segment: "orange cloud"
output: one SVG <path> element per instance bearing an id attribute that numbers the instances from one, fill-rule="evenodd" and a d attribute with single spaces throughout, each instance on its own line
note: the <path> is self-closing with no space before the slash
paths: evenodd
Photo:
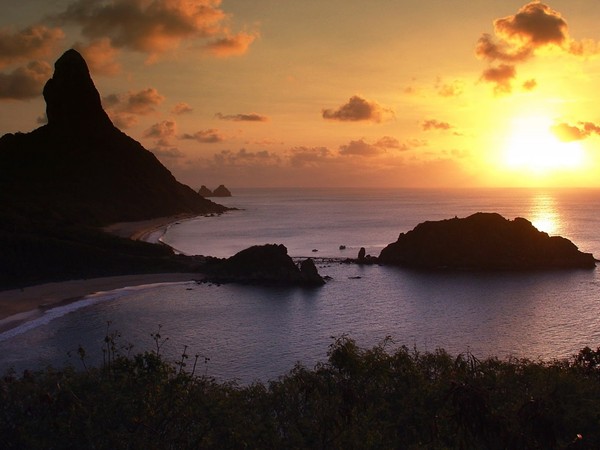
<path id="1" fill-rule="evenodd" d="M 235 35 L 223 37 L 207 44 L 205 47 L 210 53 L 218 57 L 225 57 L 241 55 L 245 53 L 257 37 L 257 34 L 250 34 L 243 32 L 241 32 Z"/>
<path id="2" fill-rule="evenodd" d="M 101 2 L 86 0 L 79 0 L 70 4 L 64 12 L 51 18 L 57 22 L 63 24 L 74 24 L 81 27 L 81 34 L 91 40 L 108 38 L 114 47 L 132 50 L 149 54 L 151 62 L 159 55 L 177 48 L 186 40 L 212 40 L 208 47 L 214 47 L 217 56 L 236 55 L 245 52 L 256 36 L 244 33 L 231 36 L 226 26 L 227 14 L 220 8 L 221 0 L 109 0 Z"/>
<path id="3" fill-rule="evenodd" d="M 309 147 L 301 146 L 292 148 L 289 151 L 289 157 L 290 165 L 294 168 L 299 168 L 318 167 L 325 163 L 333 161 L 334 159 L 332 152 L 326 147 Z"/>
<path id="4" fill-rule="evenodd" d="M 206 130 L 202 130 L 197 132 L 193 134 L 186 134 L 182 135 L 181 139 L 188 140 L 195 140 L 200 143 L 216 143 L 224 141 L 224 137 L 221 135 L 217 129 L 208 129 Z"/>
<path id="5" fill-rule="evenodd" d="M 561 123 L 551 127 L 551 131 L 557 136 L 557 138 L 564 142 L 569 142 L 582 140 L 593 134 L 600 135 L 600 126 L 590 122 L 579 122 L 579 126 L 573 126 L 566 123 Z"/>
<path id="6" fill-rule="evenodd" d="M 52 69 L 50 65 L 45 62 L 39 61 L 33 61 L 26 66 L 17 68 L 8 74 L 0 73 L 0 99 L 27 99 L 39 96 L 42 92 L 44 84 L 52 75 Z"/>
<path id="7" fill-rule="evenodd" d="M 125 94 L 112 94 L 103 98 L 103 102 L 106 108 L 113 110 L 116 112 L 142 115 L 146 115 L 155 111 L 155 107 L 159 105 L 164 101 L 165 97 L 160 94 L 155 88 L 148 88 L 135 92 L 131 91 Z"/>
<path id="8" fill-rule="evenodd" d="M 87 43 L 89 44 L 76 43 L 74 46 L 84 57 L 90 70 L 93 74 L 106 75 L 110 76 L 118 74 L 120 72 L 121 68 L 119 63 L 115 61 L 118 50 L 117 50 L 111 46 L 109 39 L 104 38 Z"/>
<path id="9" fill-rule="evenodd" d="M 184 102 L 180 102 L 175 105 L 171 111 L 174 114 L 179 115 L 191 112 L 194 110 L 191 106 Z"/>
<path id="10" fill-rule="evenodd" d="M 40 58 L 48 56 L 52 51 L 58 42 L 64 38 L 64 32 L 59 28 L 51 28 L 41 25 L 34 25 L 15 32 L 6 29 L 0 30 L 0 67 L 4 67 L 11 64 L 36 58 Z"/>
<path id="11" fill-rule="evenodd" d="M 322 109 L 322 116 L 324 119 L 341 121 L 370 121 L 379 123 L 388 118 L 394 116 L 393 111 L 383 107 L 375 102 L 366 100 L 356 95 L 351 97 L 347 103 L 336 109 Z"/>
<path id="12" fill-rule="evenodd" d="M 361 139 L 354 141 L 350 141 L 350 143 L 339 147 L 339 154 L 343 156 L 361 156 L 368 157 L 377 156 L 382 154 L 389 150 L 405 151 L 409 149 L 409 146 L 405 144 L 401 144 L 397 139 L 389 136 L 384 136 L 373 144 L 370 144 Z"/>
<path id="13" fill-rule="evenodd" d="M 177 124 L 173 121 L 161 121 L 163 122 L 156 123 L 146 130 L 145 130 L 142 137 L 155 139 L 155 150 L 161 153 L 161 156 L 165 156 L 169 154 L 164 151 L 171 150 L 176 150 L 171 143 L 171 139 L 175 137 L 177 132 Z M 170 157 L 172 157 L 171 153 Z"/>
<path id="14" fill-rule="evenodd" d="M 448 130 L 454 127 L 447 122 L 443 122 L 433 119 L 430 120 L 427 120 L 422 123 L 422 128 L 424 131 L 437 130 Z"/>
<path id="15" fill-rule="evenodd" d="M 282 159 L 277 154 L 269 152 L 265 150 L 252 152 L 243 148 L 235 152 L 228 150 L 224 150 L 214 155 L 214 163 L 218 166 L 231 166 L 235 167 L 244 166 L 242 167 L 250 166 L 259 167 L 279 165 Z"/>
<path id="16" fill-rule="evenodd" d="M 512 89 L 512 81 L 516 76 L 516 63 L 522 63 L 533 57 L 538 49 L 549 47 L 554 47 L 574 55 L 586 55 L 598 52 L 598 45 L 594 41 L 586 40 L 579 42 L 570 39 L 568 25 L 566 21 L 561 14 L 540 1 L 531 1 L 521 8 L 516 14 L 495 20 L 494 25 L 495 37 L 486 33 L 479 38 L 475 50 L 477 56 L 492 63 L 498 61 L 505 63 L 495 67 L 491 67 L 484 71 L 481 79 L 495 84 L 495 94 L 511 93 Z M 536 86 L 529 80 L 522 85 L 526 90 L 530 90 Z"/>
<path id="17" fill-rule="evenodd" d="M 566 22 L 559 13 L 543 3 L 535 1 L 529 3 L 521 8 L 517 14 L 500 19 L 497 19 L 494 23 L 495 30 L 498 35 L 508 40 L 516 40 L 522 45 L 537 47 L 552 44 L 562 46 L 568 38 L 568 28 Z"/>
<path id="18" fill-rule="evenodd" d="M 256 113 L 244 114 L 225 115 L 221 113 L 215 113 L 215 117 L 221 120 L 234 121 L 262 122 L 268 121 L 268 117 L 260 115 Z"/>
<path id="19" fill-rule="evenodd" d="M 481 79 L 487 82 L 491 82 L 495 84 L 494 92 L 498 95 L 512 92 L 512 81 L 516 76 L 516 69 L 514 65 L 502 64 L 497 67 L 492 67 L 483 71 Z"/>

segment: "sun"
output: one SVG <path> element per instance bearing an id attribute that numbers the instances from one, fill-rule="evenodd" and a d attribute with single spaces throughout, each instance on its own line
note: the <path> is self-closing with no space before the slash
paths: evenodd
<path id="1" fill-rule="evenodd" d="M 562 142 L 555 136 L 551 130 L 553 123 L 552 119 L 542 116 L 517 117 L 512 124 L 512 131 L 505 144 L 503 154 L 503 162 L 510 169 L 526 170 L 530 173 L 540 175 L 560 171 L 571 171 L 582 168 L 585 162 L 585 152 L 579 141 Z"/>

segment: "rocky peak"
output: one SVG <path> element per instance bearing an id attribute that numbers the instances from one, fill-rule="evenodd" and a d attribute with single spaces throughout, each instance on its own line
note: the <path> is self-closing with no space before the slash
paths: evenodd
<path id="1" fill-rule="evenodd" d="M 76 50 L 70 49 L 63 54 L 55 63 L 55 70 L 52 78 L 48 80 L 43 91 L 43 95 L 46 102 L 46 110 L 49 127 L 73 130 L 78 130 L 112 126 L 112 123 L 102 107 L 100 96 L 89 73 L 88 67 L 83 57 Z"/>

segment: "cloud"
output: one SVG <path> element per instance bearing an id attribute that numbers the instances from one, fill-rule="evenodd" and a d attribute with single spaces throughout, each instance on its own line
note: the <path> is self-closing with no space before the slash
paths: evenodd
<path id="1" fill-rule="evenodd" d="M 551 127 L 551 130 L 560 141 L 567 142 L 582 140 L 593 134 L 600 135 L 600 126 L 590 122 L 579 122 L 579 126 L 573 126 L 566 123 L 561 123 Z"/>
<path id="2" fill-rule="evenodd" d="M 430 120 L 427 120 L 422 123 L 422 128 L 424 131 L 437 130 L 448 130 L 454 127 L 447 122 L 443 122 L 433 119 Z"/>
<path id="3" fill-rule="evenodd" d="M 218 57 L 225 57 L 241 55 L 247 52 L 249 47 L 257 37 L 257 34 L 250 34 L 243 32 L 241 32 L 235 35 L 223 37 L 207 44 L 205 47 L 208 52 Z"/>
<path id="4" fill-rule="evenodd" d="M 161 121 L 163 122 L 156 123 L 146 130 L 145 130 L 142 137 L 155 139 L 155 148 L 164 150 L 169 149 L 174 149 L 170 139 L 175 137 L 177 132 L 177 124 L 173 121 Z"/>
<path id="5" fill-rule="evenodd" d="M 531 91 L 535 89 L 537 86 L 537 81 L 534 79 L 528 79 L 530 80 L 526 80 L 523 84 L 523 89 L 527 91 Z"/>
<path id="6" fill-rule="evenodd" d="M 57 43 L 65 37 L 64 32 L 59 28 L 51 28 L 41 25 L 34 25 L 15 32 L 5 29 L 0 30 L 0 67 L 5 67 L 14 63 L 30 60 L 34 58 L 42 58 L 50 55 Z"/>
<path id="7" fill-rule="evenodd" d="M 264 122 L 268 121 L 268 117 L 260 115 L 256 113 L 244 114 L 225 115 L 221 113 L 215 113 L 215 117 L 221 120 L 234 121 L 239 121 L 260 122 Z"/>
<path id="8" fill-rule="evenodd" d="M 118 51 L 110 45 L 110 41 L 106 38 L 102 38 L 91 42 L 87 44 L 77 43 L 74 46 L 84 57 L 91 72 L 95 74 L 112 76 L 118 74 L 122 67 L 115 60 Z"/>
<path id="9" fill-rule="evenodd" d="M 155 88 L 147 88 L 136 92 L 134 91 L 130 91 L 125 94 L 112 94 L 103 98 L 103 103 L 105 107 L 114 110 L 115 112 L 142 115 L 146 115 L 155 111 L 155 107 L 159 105 L 164 101 L 165 97 L 160 94 Z"/>
<path id="10" fill-rule="evenodd" d="M 322 109 L 322 117 L 329 120 L 348 121 L 372 121 L 378 123 L 389 117 L 393 117 L 394 115 L 390 109 L 384 108 L 375 102 L 366 100 L 356 95 L 350 98 L 348 102 L 337 109 Z"/>
<path id="11" fill-rule="evenodd" d="M 459 96 L 463 93 L 464 89 L 463 83 L 457 80 L 456 80 L 451 83 L 442 83 L 438 80 L 436 87 L 438 95 L 445 97 L 455 97 Z"/>
<path id="12" fill-rule="evenodd" d="M 492 67 L 485 70 L 482 74 L 481 79 L 487 82 L 495 83 L 494 91 L 496 95 L 498 95 L 512 92 L 512 81 L 516 76 L 516 69 L 514 65 L 502 64 L 497 67 Z"/>
<path id="13" fill-rule="evenodd" d="M 297 168 L 318 167 L 323 164 L 335 160 L 332 153 L 327 147 L 310 147 L 300 146 L 289 149 L 289 162 L 292 167 Z"/>
<path id="14" fill-rule="evenodd" d="M 228 15 L 220 8 L 221 0 L 108 0 L 104 1 L 78 0 L 69 5 L 63 12 L 50 19 L 60 24 L 73 24 L 80 27 L 81 34 L 91 40 L 109 38 L 113 47 L 141 52 L 150 55 L 150 61 L 154 60 L 157 56 L 180 47 L 184 41 L 210 41 L 207 46 L 215 49 L 214 53 L 220 56 L 236 55 L 245 52 L 256 36 L 245 33 L 232 35 L 227 27 Z"/>
<path id="15" fill-rule="evenodd" d="M 379 155 L 385 151 L 380 147 L 366 143 L 363 139 L 356 141 L 352 141 L 348 144 L 339 146 L 339 154 L 346 156 L 359 156 L 370 157 Z"/>
<path id="16" fill-rule="evenodd" d="M 195 140 L 200 143 L 216 143 L 224 141 L 224 137 L 221 135 L 217 129 L 208 129 L 206 130 L 202 130 L 197 132 L 193 134 L 186 134 L 182 135 L 181 139 L 188 140 Z"/>
<path id="17" fill-rule="evenodd" d="M 568 40 L 568 28 L 566 22 L 559 13 L 543 3 L 537 1 L 533 1 L 522 7 L 517 14 L 500 19 L 497 19 L 494 23 L 494 27 L 497 34 L 506 40 L 515 41 L 522 46 L 533 48 L 548 45 L 554 45 L 561 46 Z"/>
<path id="18" fill-rule="evenodd" d="M 268 166 L 279 165 L 281 161 L 280 156 L 274 153 L 271 153 L 265 150 L 261 151 L 252 152 L 243 148 L 235 152 L 228 150 L 224 150 L 214 155 L 214 162 L 220 166 Z"/>
<path id="19" fill-rule="evenodd" d="M 193 108 L 188 104 L 184 102 L 179 102 L 181 103 L 177 103 L 172 109 L 171 112 L 174 114 L 179 115 L 191 112 L 193 111 Z"/>
<path id="20" fill-rule="evenodd" d="M 147 88 L 139 91 L 132 91 L 122 94 L 111 94 L 102 98 L 102 102 L 105 109 L 111 119 L 117 128 L 122 129 L 130 128 L 138 123 L 137 116 L 141 116 L 148 115 L 156 111 L 156 107 L 164 101 L 165 97 L 160 94 L 155 88 Z"/>
<path id="21" fill-rule="evenodd" d="M 378 156 L 390 150 L 405 151 L 410 149 L 409 145 L 401 143 L 395 138 L 388 136 L 384 136 L 371 145 L 362 139 L 350 141 L 350 143 L 339 147 L 339 154 L 343 156 L 356 156 L 369 157 Z"/>
<path id="22" fill-rule="evenodd" d="M 46 82 L 52 75 L 52 68 L 48 63 L 41 61 L 33 61 L 26 66 L 18 67 L 8 74 L 0 73 L 0 99 L 13 99 L 21 100 L 33 98 L 38 96 L 42 93 L 43 87 Z"/>
<path id="23" fill-rule="evenodd" d="M 509 93 L 512 91 L 512 81 L 516 76 L 516 64 L 524 62 L 534 57 L 538 49 L 553 47 L 568 53 L 579 56 L 597 53 L 599 45 L 592 40 L 574 41 L 569 36 L 568 24 L 561 14 L 540 1 L 531 1 L 518 10 L 517 14 L 494 20 L 494 36 L 486 33 L 479 38 L 475 50 L 477 56 L 491 63 L 500 62 L 500 66 L 488 68 L 483 74 L 481 79 L 495 84 L 495 94 Z M 526 81 L 523 88 L 530 90 L 536 86 Z"/>

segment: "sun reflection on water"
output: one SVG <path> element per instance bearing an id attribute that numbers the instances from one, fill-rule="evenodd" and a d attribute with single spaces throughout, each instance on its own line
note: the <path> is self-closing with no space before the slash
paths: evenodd
<path id="1" fill-rule="evenodd" d="M 532 198 L 532 205 L 530 211 L 530 217 L 529 219 L 538 230 L 548 233 L 550 235 L 555 235 L 560 234 L 561 220 L 555 200 L 550 194 L 538 194 Z"/>

